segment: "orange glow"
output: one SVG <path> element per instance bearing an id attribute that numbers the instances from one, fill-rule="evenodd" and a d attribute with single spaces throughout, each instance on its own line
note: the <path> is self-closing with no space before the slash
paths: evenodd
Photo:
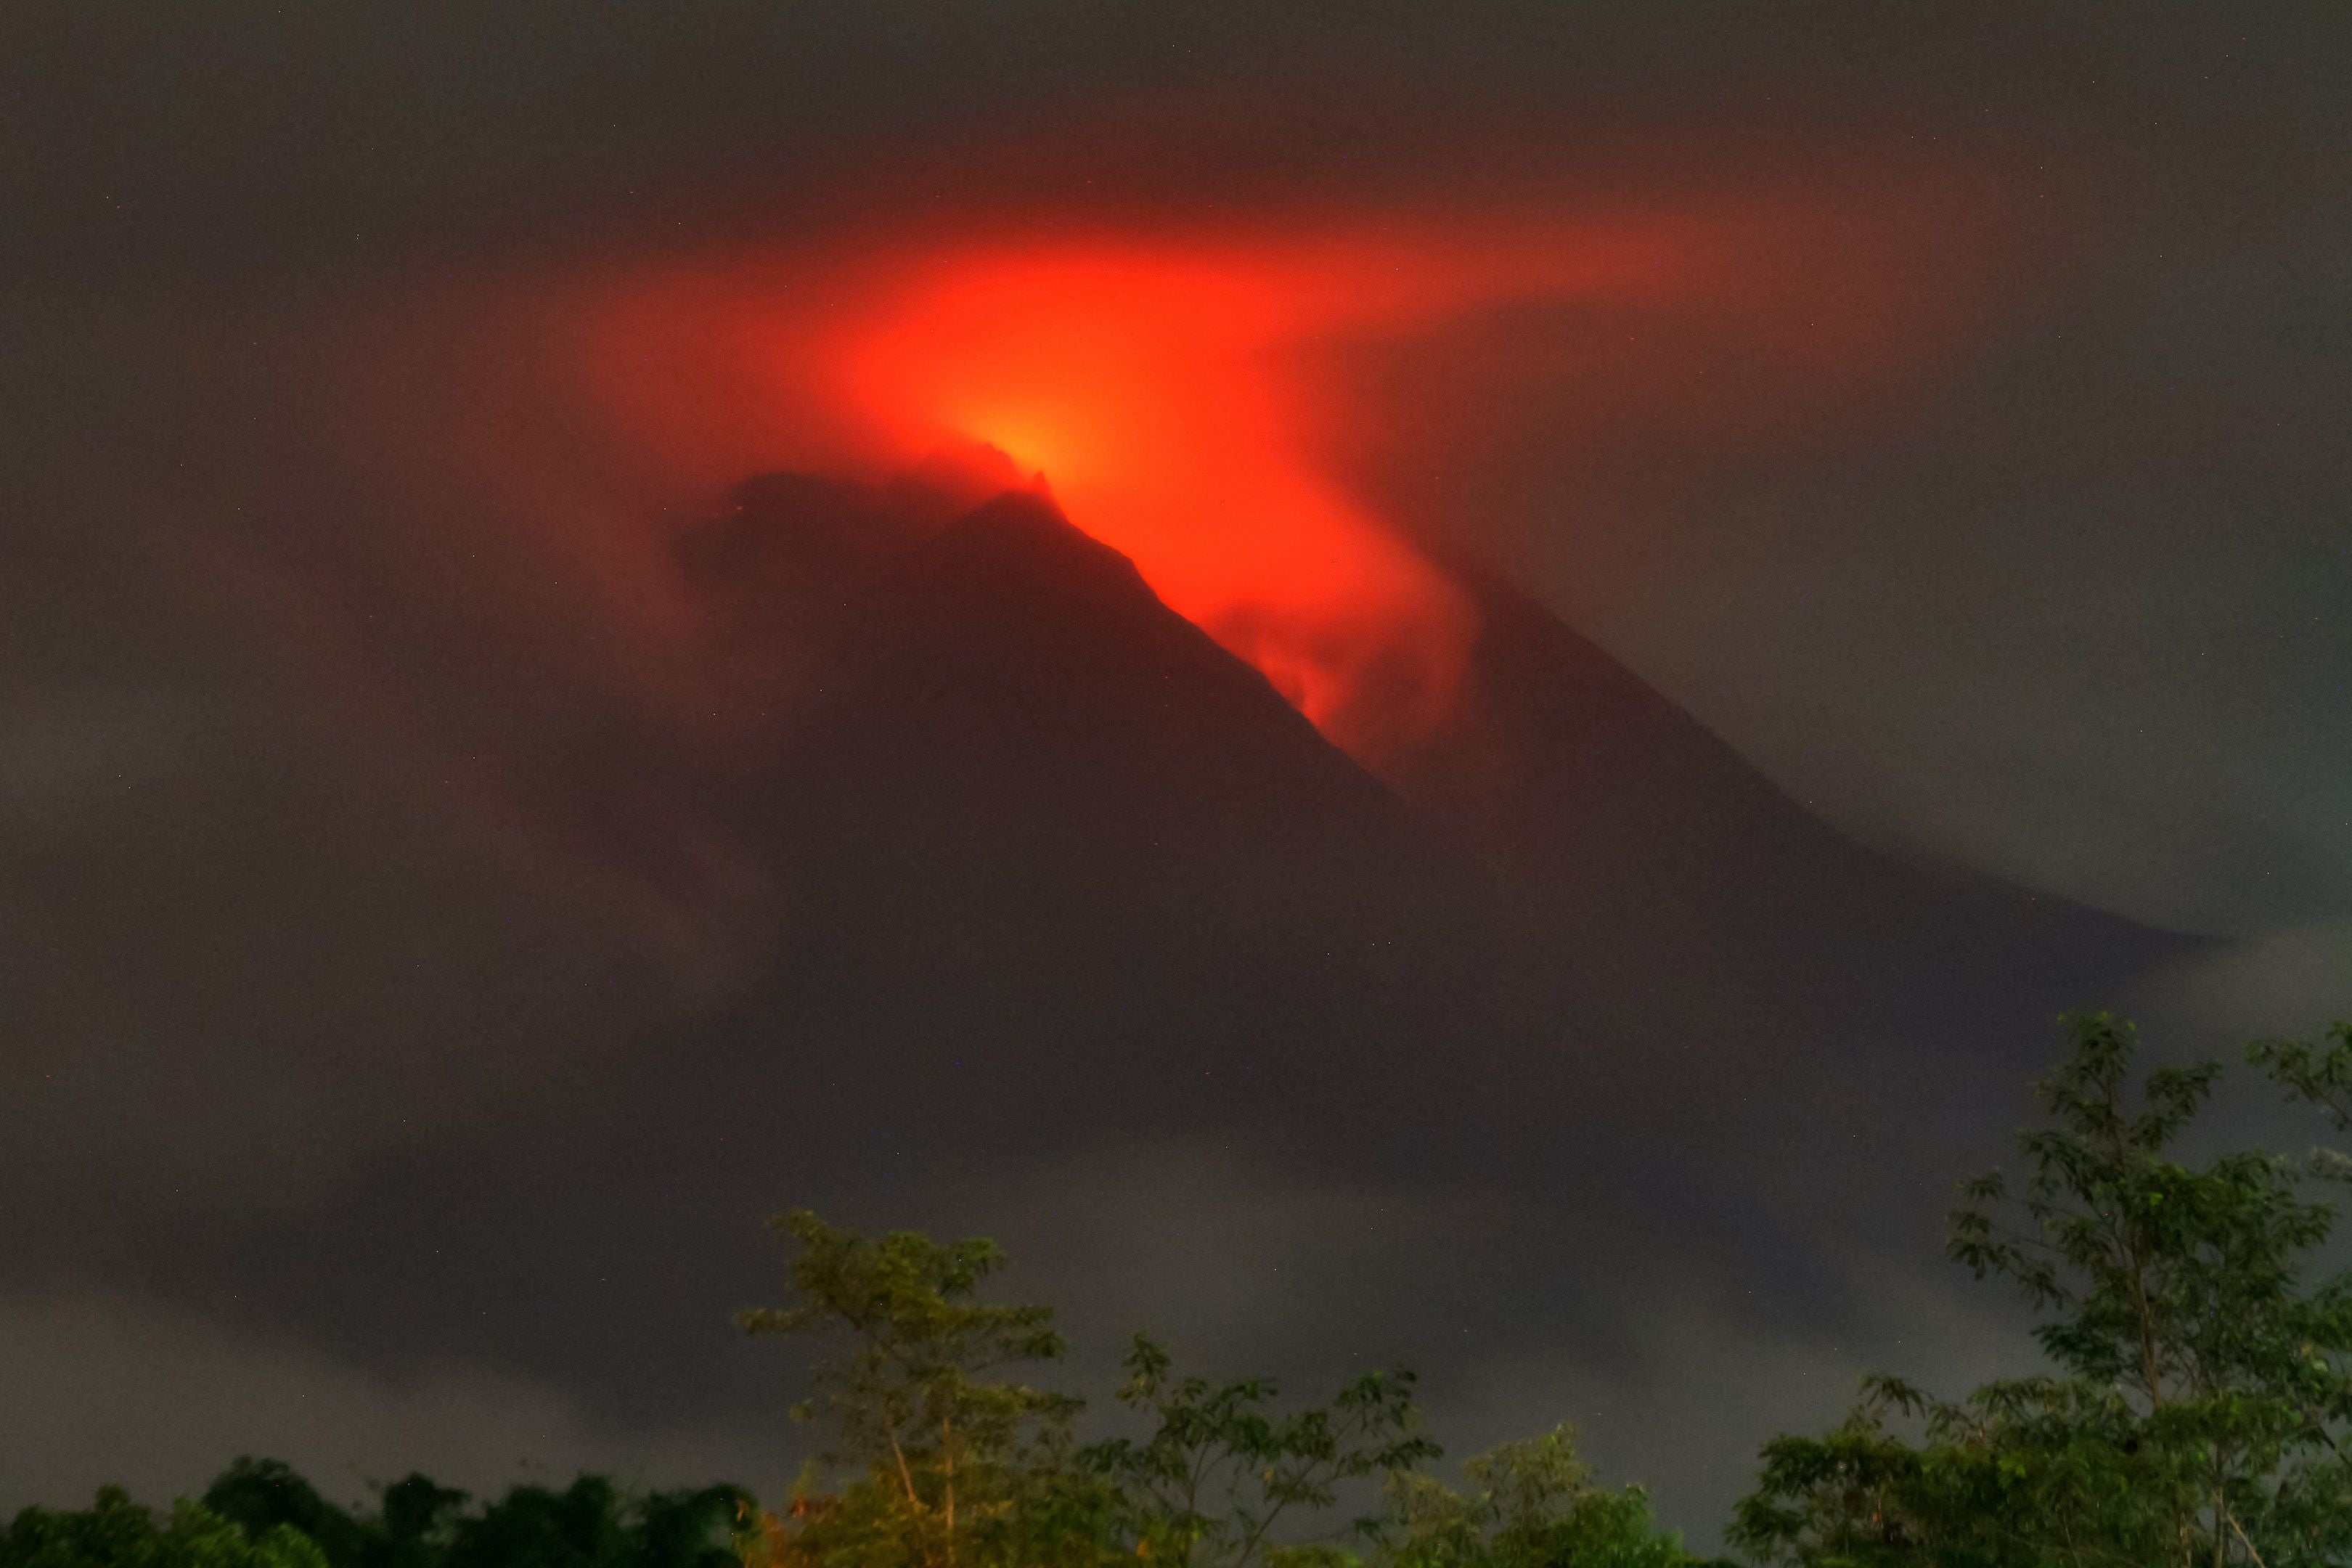
<path id="1" fill-rule="evenodd" d="M 625 308 L 608 313 L 598 374 L 641 442 L 669 449 L 716 483 L 776 466 L 903 468 L 941 451 L 991 445 L 1044 481 L 1074 524 L 1129 556 L 1160 597 L 1256 668 L 1335 741 L 1370 761 L 1442 716 L 1476 630 L 1466 596 L 1397 531 L 1335 483 L 1322 461 L 1324 437 L 1349 422 L 1344 393 L 1300 374 L 1319 350 L 1365 337 L 1423 334 L 1484 308 L 1528 300 L 1681 312 L 1768 346 L 1798 384 L 1868 386 L 1916 360 L 1960 291 L 1927 259 L 1938 239 L 1933 192 L 1905 205 L 1758 201 L 1601 220 L 1440 218 L 1219 235 L 1077 235 L 996 243 L 970 239 L 838 248 L 822 261 L 784 257 L 633 282 Z"/>
<path id="2" fill-rule="evenodd" d="M 1038 470 L 1076 523 L 1130 557 L 1166 602 L 1259 668 L 1313 721 L 1343 741 L 1370 745 L 1374 728 L 1424 724 L 1450 688 L 1470 630 L 1466 609 L 1442 577 L 1307 465 L 1300 438 L 1300 415 L 1279 374 L 1278 351 L 1334 322 L 1314 287 L 1329 277 L 1105 247 L 971 257 L 917 270 L 876 318 L 845 331 L 821 354 L 847 406 L 907 458 L 947 443 L 980 441 L 1001 448 L 1024 471 Z"/>
<path id="3" fill-rule="evenodd" d="M 814 396 L 858 428 L 861 447 L 900 463 L 956 444 L 988 444 L 1042 478 L 1074 523 L 1130 557 L 1162 599 L 1254 666 L 1326 733 L 1362 756 L 1421 731 L 1442 714 L 1475 628 L 1465 596 L 1401 537 L 1334 485 L 1314 462 L 1308 433 L 1317 416 L 1288 374 L 1302 350 L 1344 333 L 1410 324 L 1502 294 L 1604 284 L 1633 289 L 1658 288 L 1672 258 L 1655 238 L 1564 247 L 1557 236 L 1486 234 L 1475 245 L 1357 237 L 1261 244 L 1078 241 L 957 250 L 881 269 L 837 327 L 777 345 L 783 363 L 821 382 Z"/>

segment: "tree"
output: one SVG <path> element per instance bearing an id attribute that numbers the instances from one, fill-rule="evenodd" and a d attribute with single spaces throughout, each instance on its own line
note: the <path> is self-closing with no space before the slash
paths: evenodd
<path id="1" fill-rule="evenodd" d="M 1959 1403 L 1942 1402 L 1896 1379 L 1870 1378 L 1857 1407 L 1837 1429 L 1819 1438 L 1783 1436 L 1766 1445 L 1759 1489 L 1740 1503 L 1728 1537 L 1767 1562 L 1857 1567 L 1933 1563 L 1944 1568 L 2006 1568 L 2012 1564 L 2156 1564 L 2176 1560 L 2179 1540 L 2167 1500 L 2185 1495 L 2175 1455 L 2142 1441 L 2127 1407 L 2107 1392 L 2078 1381 L 2044 1378 L 1987 1384 Z M 1916 1443 L 1896 1429 L 1898 1422 L 1922 1433 Z"/>
<path id="2" fill-rule="evenodd" d="M 1399 1368 L 1354 1378 L 1327 1405 L 1285 1409 L 1274 1382 L 1258 1376 L 1220 1383 L 1176 1373 L 1168 1350 L 1146 1333 L 1133 1337 L 1117 1397 L 1148 1429 L 1077 1447 L 1070 1436 L 1080 1401 L 998 1378 L 1004 1370 L 1061 1355 L 1047 1308 L 983 1305 L 973 1297 L 1004 1258 L 983 1239 L 942 1245 L 913 1232 L 866 1238 L 799 1210 L 774 1222 L 798 1244 L 789 1276 L 795 1305 L 740 1314 L 751 1332 L 822 1335 L 845 1342 L 844 1352 L 817 1371 L 817 1396 L 795 1414 L 832 1418 L 836 1446 L 804 1479 L 783 1519 L 763 1516 L 744 1553 L 747 1568 L 1096 1568 L 1142 1558 L 1172 1568 L 1360 1568 L 1364 1547 L 1382 1568 L 1666 1568 L 1692 1562 L 1653 1522 L 1642 1491 L 1595 1487 L 1565 1430 L 1472 1460 L 1469 1497 L 1412 1473 L 1441 1451 L 1420 1429 L 1413 1374 Z M 1352 1497 L 1385 1507 L 1373 1518 L 1335 1519 Z M 837 1491 L 810 1483 L 845 1471 Z"/>
<path id="3" fill-rule="evenodd" d="M 116 1486 L 100 1489 L 91 1509 L 74 1512 L 29 1508 L 21 1511 L 0 1536 L 0 1568 L 329 1568 L 320 1547 L 302 1532 L 282 1523 L 255 1537 L 235 1521 L 185 1499 L 177 1503 L 163 1524 Z"/>
<path id="4" fill-rule="evenodd" d="M 360 1568 L 438 1568 L 455 1532 L 468 1495 L 461 1490 L 443 1487 L 420 1473 L 414 1473 L 382 1489 L 378 1514 Z M 338 1558 L 335 1568 L 350 1568 Z"/>
<path id="5" fill-rule="evenodd" d="M 801 1420 L 830 1416 L 835 1440 L 823 1465 L 852 1478 L 837 1493 L 797 1498 L 791 1547 L 801 1556 L 865 1568 L 964 1568 L 1006 1560 L 1013 1543 L 1049 1513 L 1072 1528 L 1098 1513 L 1066 1483 L 1069 1428 L 1079 1401 L 996 1375 L 1008 1368 L 1058 1360 L 1064 1348 L 1047 1307 L 991 1305 L 972 1300 L 979 1286 L 1005 1262 L 995 1244 L 976 1238 L 944 1245 L 910 1231 L 870 1238 L 832 1226 L 803 1209 L 772 1222 L 798 1244 L 788 1271 L 796 1306 L 747 1310 L 737 1320 L 751 1333 L 820 1336 L 845 1342 L 845 1353 L 818 1368 L 816 1398 L 794 1409 Z"/>
<path id="6" fill-rule="evenodd" d="M 2338 1023 L 2329 1032 L 2320 1044 L 2277 1039 L 2256 1041 L 2247 1047 L 2248 1061 L 2263 1069 L 2294 1097 L 2319 1108 L 2340 1132 L 2352 1131 L 2352 1023 Z"/>
<path id="7" fill-rule="evenodd" d="M 240 1458 L 210 1485 L 201 1500 L 204 1508 L 235 1522 L 256 1538 L 279 1526 L 293 1529 L 313 1540 L 334 1568 L 369 1562 L 373 1542 L 370 1529 L 347 1510 L 326 1500 L 302 1477 L 280 1460 Z M 464 1494 L 452 1494 L 460 1502 Z"/>
<path id="8" fill-rule="evenodd" d="M 2212 1091 L 2217 1065 L 2154 1070 L 2131 1092 L 2135 1030 L 2104 1015 L 2069 1016 L 2070 1054 L 2038 1087 L 2045 1119 L 2019 1138 L 2031 1173 L 2017 1191 L 1998 1173 L 1965 1183 L 1948 1250 L 1979 1277 L 2005 1277 L 2044 1315 L 2035 1335 L 2055 1374 L 1986 1384 L 1960 1403 L 1941 1402 L 1895 1380 L 1873 1379 L 1849 1422 L 1823 1438 L 1781 1437 L 1767 1447 L 1759 1489 L 1741 1503 L 1731 1538 L 1767 1562 L 1816 1564 L 2260 1563 L 2265 1568 L 2342 1561 L 2352 1549 L 2352 1465 L 2342 1457 L 2352 1399 L 2344 1357 L 2352 1348 L 2352 1289 L 2342 1276 L 2309 1279 L 2336 1215 L 2305 1194 L 2304 1167 L 2263 1152 L 2231 1152 L 2192 1166 L 2174 1151 Z"/>
<path id="9" fill-rule="evenodd" d="M 730 1485 L 718 1485 L 689 1491 L 653 1492 L 637 1500 L 629 1522 L 635 1562 L 641 1568 L 740 1568 L 743 1543 L 739 1534 L 756 1513 L 756 1502 L 749 1492 Z"/>
<path id="10" fill-rule="evenodd" d="M 1591 1470 L 1576 1453 L 1574 1430 L 1564 1425 L 1531 1441 L 1503 1445 L 1464 1462 L 1470 1489 L 1461 1492 L 1431 1477 L 1409 1471 L 1392 1473 L 1385 1489 L 1386 1510 L 1375 1531 L 1377 1568 L 1681 1568 L 1694 1563 L 1675 1535 L 1656 1526 L 1646 1494 L 1637 1485 L 1613 1489 L 1595 1486 Z"/>
<path id="11" fill-rule="evenodd" d="M 738 1562 L 734 1531 L 751 1505 L 749 1494 L 730 1486 L 637 1496 L 625 1493 L 604 1476 L 583 1475 L 561 1491 L 541 1486 L 518 1485 L 477 1512 L 466 1512 L 467 1494 L 415 1473 L 383 1489 L 373 1514 L 354 1514 L 323 1499 L 303 1478 L 278 1460 L 239 1458 L 206 1491 L 203 1506 L 261 1539 L 273 1530 L 295 1530 L 318 1544 L 329 1568 L 733 1568 Z"/>
<path id="12" fill-rule="evenodd" d="M 1292 1547 L 1276 1540 L 1277 1523 L 1332 1509 L 1343 1483 L 1406 1470 L 1440 1451 L 1417 1431 L 1412 1373 L 1401 1370 L 1366 1373 L 1343 1388 L 1330 1405 L 1277 1415 L 1276 1384 L 1261 1377 L 1215 1384 L 1197 1377 L 1174 1377 L 1168 1352 L 1146 1334 L 1138 1333 L 1124 1363 L 1128 1375 L 1119 1401 L 1155 1418 L 1148 1440 L 1115 1439 L 1087 1449 L 1082 1461 L 1115 1487 L 1119 1522 L 1136 1554 L 1185 1568 L 1240 1568 Z"/>

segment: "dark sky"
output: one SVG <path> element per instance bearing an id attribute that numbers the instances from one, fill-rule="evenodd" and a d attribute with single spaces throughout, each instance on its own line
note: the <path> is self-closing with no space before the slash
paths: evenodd
<path id="1" fill-rule="evenodd" d="M 419 1465 L 482 1484 L 534 1462 L 773 1483 L 793 1451 L 780 1401 L 695 1402 L 534 1305 L 506 1311 L 497 1267 L 595 1233 L 600 1189 L 557 1159 L 604 1140 L 648 1187 L 680 1186 L 654 1132 L 615 1131 L 613 1086 L 719 1063 L 797 963 L 793 879 L 712 778 L 747 755 L 735 677 L 687 640 L 661 530 L 717 500 L 650 479 L 545 383 L 567 288 L 697 258 L 1005 224 L 1371 220 L 1433 203 L 1675 211 L 1760 191 L 1852 209 L 1914 198 L 1925 169 L 1990 196 L 1999 235 L 1957 337 L 1888 391 L 1761 418 L 1773 382 L 1715 344 L 1540 304 L 1330 348 L 1322 369 L 1378 416 L 1336 439 L 1335 466 L 1433 552 L 1490 571 L 1612 654 L 1842 833 L 2195 937 L 2127 996 L 2168 1050 L 2352 1014 L 2352 25 L 2340 7 L 1572 5 L 1190 6 L 11 5 L 0 28 L 0 1387 L 42 1416 L 0 1433 L 0 1510 L 122 1479 L 160 1498 L 250 1449 L 280 1451 L 340 1483 Z M 2007 1309 L 1940 1263 L 1937 1182 L 1994 1158 L 2047 1019 L 2000 1041 L 1817 1063 L 1822 1080 L 1965 1086 L 1981 1114 L 1928 1134 L 1828 1098 L 1839 1202 L 1733 1225 L 1706 1195 L 1740 1140 L 1703 1093 L 1640 1122 L 1654 1160 L 1580 1220 L 1569 1154 L 1525 1180 L 1420 1157 L 1377 1120 L 1414 1093 L 1409 1055 L 1324 1058 L 1360 1147 L 1325 1158 L 1304 1113 L 1247 1137 L 1107 1068 L 1100 1136 L 871 1106 L 870 1138 L 928 1144 L 884 1171 L 823 1120 L 839 1105 L 754 1087 L 777 1139 L 846 1153 L 709 1218 L 713 1270 L 659 1308 L 568 1293 L 570 1322 L 723 1322 L 764 1276 L 761 1213 L 814 1197 L 863 1224 L 990 1229 L 1030 1259 L 1016 1282 L 1076 1313 L 1086 1355 L 1148 1320 L 1206 1363 L 1324 1373 L 1337 1352 L 1420 1360 L 1446 1433 L 1471 1443 L 1570 1416 L 1612 1473 L 1654 1482 L 1672 1519 L 1707 1539 L 1767 1432 L 1830 1418 L 1867 1366 L 1958 1382 L 2015 1359 Z M 780 1084 L 869 1059 L 885 1086 L 962 1067 L 958 1048 L 877 1002 L 877 1017 L 784 1048 Z M 1302 921 L 1353 896 L 1343 839 L 1300 863 Z M 1609 1148 L 1599 1093 L 1563 1102 L 1557 1146 Z M 1675 1070 L 1695 1081 L 1749 1070 L 1695 1046 Z M 1897 247 L 1871 276 L 1940 275 Z"/>

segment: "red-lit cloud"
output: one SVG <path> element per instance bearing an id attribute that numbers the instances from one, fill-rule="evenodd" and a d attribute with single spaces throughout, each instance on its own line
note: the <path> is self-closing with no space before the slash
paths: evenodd
<path id="1" fill-rule="evenodd" d="M 819 251 L 708 258 L 600 285 L 587 365 L 620 429 L 674 469 L 710 486 L 777 466 L 888 469 L 975 443 L 997 447 L 1051 490 L 1075 524 L 1129 555 L 1164 600 L 1258 668 L 1336 741 L 1369 757 L 1441 714 L 1476 627 L 1464 595 L 1395 528 L 1336 481 L 1324 455 L 1358 413 L 1334 378 L 1303 374 L 1320 353 L 1357 341 L 1423 335 L 1486 310 L 1527 303 L 1667 315 L 1748 341 L 1779 365 L 1770 406 L 1748 411 L 1764 426 L 1800 405 L 1884 391 L 1933 361 L 1973 308 L 1991 223 L 1942 183 L 1923 179 L 1846 189 L 1665 203 L 1612 214 L 1537 217 L 1425 211 L 1345 222 L 1309 218 L 1223 230 L 1005 225 L 993 234 L 887 238 Z M 1640 396 L 1673 387 L 1674 367 L 1651 366 Z M 1542 378 L 1574 387 L 1583 365 L 1539 366 Z M 1577 390 L 1587 403 L 1617 395 L 1604 376 Z"/>

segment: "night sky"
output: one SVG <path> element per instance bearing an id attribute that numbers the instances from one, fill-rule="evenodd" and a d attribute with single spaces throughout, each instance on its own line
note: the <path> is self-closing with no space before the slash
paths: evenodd
<path id="1" fill-rule="evenodd" d="M 122 1480 L 153 1501 L 268 1452 L 348 1496 L 416 1467 L 471 1487 L 582 1468 L 779 1490 L 799 1461 L 790 1360 L 727 1322 L 777 1286 L 772 1210 L 1002 1239 L 1011 1294 L 1057 1303 L 1091 1384 L 1138 1326 L 1207 1372 L 1275 1371 L 1303 1394 L 1376 1363 L 1418 1366 L 1437 1434 L 1458 1451 L 1572 1418 L 1608 1478 L 1650 1482 L 1667 1521 L 1709 1542 L 1769 1433 L 1830 1422 L 1872 1368 L 1955 1389 L 2021 1361 L 2017 1312 L 1941 1259 L 1949 1183 L 2000 1158 L 2068 1005 L 2130 1011 L 2170 1057 L 2352 1016 L 2352 18 L 2339 6 L 1129 5 L 13 5 L 0 20 L 0 1511 Z"/>

